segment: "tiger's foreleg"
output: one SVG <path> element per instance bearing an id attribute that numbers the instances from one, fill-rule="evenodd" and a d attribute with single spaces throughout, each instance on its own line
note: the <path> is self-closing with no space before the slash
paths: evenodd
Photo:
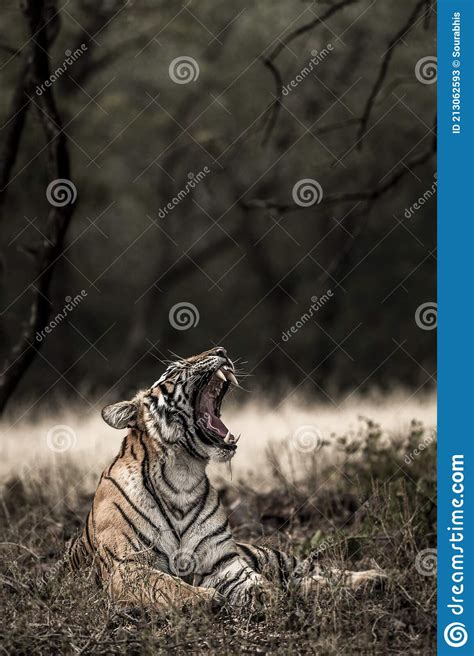
<path id="1" fill-rule="evenodd" d="M 284 590 L 292 587 L 304 595 L 321 587 L 327 583 L 327 579 L 320 573 L 316 567 L 311 568 L 309 564 L 279 550 L 263 546 L 256 546 L 245 543 L 238 543 L 238 547 L 246 561 L 251 567 Z"/>
<path id="2" fill-rule="evenodd" d="M 128 562 L 114 567 L 108 574 L 106 582 L 109 595 L 116 604 L 123 607 L 135 606 L 139 605 L 150 610 L 165 611 L 174 608 L 181 608 L 188 605 L 193 607 L 200 606 L 211 607 L 220 603 L 220 596 L 216 589 L 192 586 L 186 583 L 180 579 L 171 575 L 138 563 Z"/>
<path id="3" fill-rule="evenodd" d="M 382 571 L 378 570 L 355 571 L 341 570 L 334 568 L 328 571 L 322 570 L 312 554 L 306 560 L 299 560 L 279 550 L 262 546 L 256 546 L 240 542 L 237 546 L 248 564 L 256 571 L 260 573 L 283 588 L 294 586 L 296 590 L 304 594 L 315 592 L 331 583 L 339 583 L 354 590 L 369 584 L 377 584 L 387 577 Z"/>
<path id="4" fill-rule="evenodd" d="M 319 590 L 320 588 L 329 584 L 338 585 L 355 590 L 362 588 L 372 588 L 382 586 L 387 577 L 385 573 L 379 569 L 364 570 L 360 571 L 343 570 L 336 568 L 322 569 L 317 561 L 315 551 L 304 560 L 301 561 L 295 572 L 296 579 L 299 579 L 299 585 L 302 592 L 306 593 Z"/>
<path id="5" fill-rule="evenodd" d="M 262 546 L 256 546 L 246 543 L 236 543 L 240 553 L 250 567 L 257 572 L 261 574 L 266 578 L 281 587 L 286 587 L 294 576 L 297 569 L 302 564 L 296 558 L 276 549 Z"/>
<path id="6" fill-rule="evenodd" d="M 270 591 L 270 586 L 268 580 L 250 566 L 238 553 L 233 553 L 230 558 L 226 557 L 224 562 L 216 563 L 200 582 L 202 586 L 210 586 L 216 590 L 228 604 L 236 608 L 253 611 L 263 605 Z"/>

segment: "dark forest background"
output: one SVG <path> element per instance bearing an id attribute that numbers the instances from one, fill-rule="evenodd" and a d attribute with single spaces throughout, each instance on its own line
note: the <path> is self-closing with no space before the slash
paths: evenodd
<path id="1" fill-rule="evenodd" d="M 271 1 L 218 3 L 207 0 L 185 3 L 109 0 L 20 3 L 2 0 L 0 37 L 1 193 L 1 309 L 0 338 L 4 383 L 27 345 L 30 360 L 11 396 L 18 400 L 92 397 L 100 393 L 119 394 L 153 382 L 172 353 L 186 356 L 220 343 L 253 374 L 246 387 L 276 393 L 289 386 L 323 400 L 343 390 L 402 387 L 429 389 L 435 367 L 435 331 L 421 330 L 414 317 L 419 306 L 435 300 L 436 268 L 435 195 L 407 218 L 408 210 L 433 184 L 435 177 L 435 86 L 417 78 L 416 62 L 435 53 L 435 13 L 429 2 L 350 1 L 340 2 Z M 41 293 L 46 324 L 84 289 L 85 297 L 41 343 L 21 338 Z M 78 191 L 70 217 L 51 207 L 45 195 L 50 181 L 67 176 Z M 317 179 L 323 191 L 322 201 L 306 208 L 294 203 L 291 190 L 300 179 Z M 188 84 L 176 84 L 169 75 L 170 62 L 185 55 L 198 63 L 199 77 Z M 52 231 L 60 241 L 49 285 L 38 289 L 42 253 Z M 179 331 L 169 321 L 169 310 L 177 303 L 191 303 L 199 312 L 198 324 Z M 84 43 L 83 52 L 42 96 L 36 92 L 42 70 L 55 70 Z M 330 290 L 333 296 L 286 342 L 282 337 L 310 307 L 312 296 L 321 297 Z M 316 51 L 320 52 L 330 43 L 332 47 L 311 73 L 285 96 L 280 88 L 295 79 Z M 158 212 L 207 166 L 211 172 L 163 219 Z M 58 128 L 50 100 L 64 127 Z M 63 140 L 59 154 L 50 147 Z"/>

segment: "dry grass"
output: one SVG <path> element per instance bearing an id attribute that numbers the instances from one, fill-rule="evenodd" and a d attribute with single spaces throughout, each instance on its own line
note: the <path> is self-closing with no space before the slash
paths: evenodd
<path id="1" fill-rule="evenodd" d="M 264 428 L 252 438 L 244 428 L 241 444 L 256 438 L 264 442 L 256 452 L 243 446 L 236 456 L 232 482 L 224 469 L 214 473 L 238 537 L 278 545 L 303 556 L 316 549 L 322 564 L 358 569 L 380 566 L 391 575 L 384 591 L 354 594 L 335 585 L 312 600 L 303 601 L 290 594 L 274 597 L 264 615 L 248 619 L 224 611 L 217 617 L 203 612 L 176 612 L 168 617 L 149 617 L 138 611 L 126 613 L 113 608 L 92 577 L 74 577 L 62 563 L 64 541 L 77 530 L 85 516 L 101 466 L 118 446 L 118 435 L 98 425 L 95 420 L 69 415 L 40 419 L 18 440 L 20 429 L 4 426 L 7 458 L 3 460 L 3 489 L 0 512 L 1 531 L 1 643 L 6 653 L 52 654 L 259 653 L 286 654 L 434 654 L 435 618 L 435 577 L 421 574 L 415 563 L 418 552 L 435 546 L 435 443 L 429 430 L 420 423 L 407 421 L 408 413 L 421 418 L 430 429 L 435 421 L 432 404 L 417 408 L 405 406 L 403 418 L 394 403 L 359 407 L 359 412 L 383 420 L 384 432 L 371 420 L 356 421 L 356 408 L 341 411 L 345 421 L 325 409 L 298 408 L 280 410 L 281 422 L 269 407 L 252 423 L 263 427 L 262 414 L 279 427 L 279 434 L 271 440 Z M 53 453 L 44 447 L 44 434 L 57 423 L 76 427 L 76 447 L 64 453 Z M 317 426 L 321 440 L 304 454 L 295 447 L 294 434 L 303 426 Z M 232 426 L 251 425 L 253 408 L 234 409 Z M 421 443 L 425 448 L 408 463 L 407 458 Z M 43 446 L 33 449 L 34 438 L 42 434 Z"/>

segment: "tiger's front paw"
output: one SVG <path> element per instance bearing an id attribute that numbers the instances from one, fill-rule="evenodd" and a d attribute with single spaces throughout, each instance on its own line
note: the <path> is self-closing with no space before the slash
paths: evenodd
<path id="1" fill-rule="evenodd" d="M 196 587 L 188 596 L 185 602 L 184 606 L 192 609 L 199 608 L 208 609 L 214 612 L 218 612 L 225 602 L 224 598 L 217 590 L 210 588 Z"/>
<path id="2" fill-rule="evenodd" d="M 346 584 L 354 590 L 365 589 L 383 589 L 384 586 L 387 580 L 387 575 L 382 570 L 370 569 L 372 570 L 349 572 L 347 572 L 346 579 Z"/>
<path id="3" fill-rule="evenodd" d="M 270 587 L 267 583 L 259 582 L 254 584 L 252 588 L 248 591 L 247 596 L 249 608 L 254 612 L 257 611 L 262 610 L 268 602 L 270 597 Z"/>
<path id="4" fill-rule="evenodd" d="M 233 607 L 238 609 L 242 612 L 253 614 L 262 612 L 270 597 L 270 586 L 266 582 L 260 581 L 253 581 L 233 595 L 230 601 Z"/>
<path id="5" fill-rule="evenodd" d="M 317 593 L 324 587 L 326 587 L 328 583 L 328 579 L 320 575 L 313 575 L 304 577 L 297 582 L 297 590 L 299 594 L 306 598 L 307 597 Z"/>

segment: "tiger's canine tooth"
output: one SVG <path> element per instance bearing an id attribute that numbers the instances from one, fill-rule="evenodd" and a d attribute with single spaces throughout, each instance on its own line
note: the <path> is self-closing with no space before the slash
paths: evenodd
<path id="1" fill-rule="evenodd" d="M 223 371 L 224 374 L 227 380 L 236 386 L 239 386 L 238 382 L 231 368 L 227 365 L 223 365 L 220 369 L 221 373 Z"/>
<path id="2" fill-rule="evenodd" d="M 218 369 L 215 373 L 217 377 L 226 382 L 226 377 L 221 369 Z"/>
<path id="3" fill-rule="evenodd" d="M 228 380 L 233 384 L 238 387 L 239 385 L 238 381 L 234 374 L 230 370 L 226 372 Z"/>

